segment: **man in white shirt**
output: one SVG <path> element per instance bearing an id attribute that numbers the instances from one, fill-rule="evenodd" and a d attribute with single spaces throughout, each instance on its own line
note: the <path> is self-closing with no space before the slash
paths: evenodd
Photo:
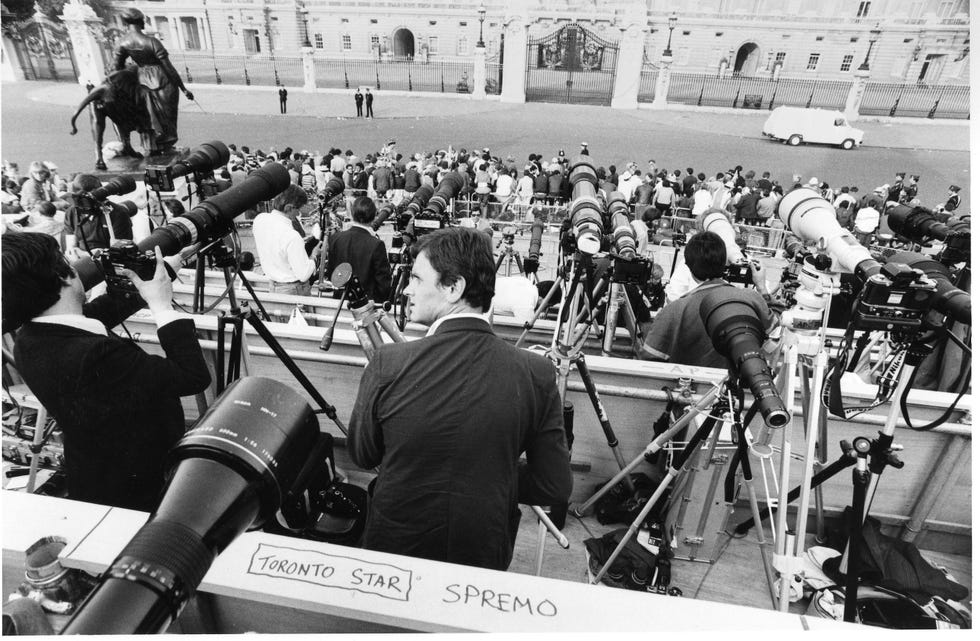
<path id="1" fill-rule="evenodd" d="M 297 216 L 300 208 L 307 203 L 307 196 L 304 190 L 296 185 L 290 185 L 273 200 L 271 212 L 261 213 L 253 221 L 253 232 L 259 261 L 265 275 L 269 277 L 269 292 L 308 295 L 311 289 L 309 280 L 316 268 L 316 262 L 309 256 L 318 254 L 316 246 L 308 255 L 302 237 L 293 226 L 293 217 Z"/>

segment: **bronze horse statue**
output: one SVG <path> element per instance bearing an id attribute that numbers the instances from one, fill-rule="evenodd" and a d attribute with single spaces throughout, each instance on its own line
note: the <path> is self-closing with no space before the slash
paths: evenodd
<path id="1" fill-rule="evenodd" d="M 107 117 L 115 124 L 123 147 L 120 155 L 138 158 L 144 157 L 133 148 L 130 142 L 130 135 L 133 131 L 143 133 L 151 131 L 151 124 L 140 97 L 140 86 L 136 68 L 131 66 L 109 74 L 102 84 L 92 89 L 81 103 L 71 119 L 71 135 L 78 133 L 75 123 L 77 118 L 88 105 L 92 104 L 94 112 L 94 134 L 97 152 L 96 170 L 107 170 L 103 155 L 103 139 Z"/>

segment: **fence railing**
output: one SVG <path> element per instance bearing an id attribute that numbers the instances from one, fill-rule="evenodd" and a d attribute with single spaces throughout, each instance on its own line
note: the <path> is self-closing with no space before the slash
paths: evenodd
<path id="1" fill-rule="evenodd" d="M 860 115 L 867 115 L 965 119 L 970 117 L 970 86 L 889 83 L 877 82 L 868 82 L 859 110 Z"/>
<path id="2" fill-rule="evenodd" d="M 719 78 L 710 74 L 672 73 L 667 101 L 702 106 L 755 109 L 771 109 L 780 105 L 840 109 L 844 106 L 851 83 L 847 81 L 796 79 L 788 78 L 773 80 L 766 78 L 739 77 Z"/>
<path id="3" fill-rule="evenodd" d="M 380 90 L 417 91 L 447 93 L 472 92 L 472 63 L 460 61 L 411 62 L 406 60 L 376 61 L 371 60 L 329 59 L 316 58 L 315 63 L 317 87 L 334 88 L 355 88 L 359 86 L 368 86 Z"/>

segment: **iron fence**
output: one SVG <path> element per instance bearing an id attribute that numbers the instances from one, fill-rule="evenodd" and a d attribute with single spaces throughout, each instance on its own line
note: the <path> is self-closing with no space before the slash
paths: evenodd
<path id="1" fill-rule="evenodd" d="M 639 82 L 639 87 L 637 99 L 639 103 L 648 103 L 654 101 L 656 90 L 656 82 L 658 73 L 658 69 L 645 67 L 641 71 Z"/>
<path id="2" fill-rule="evenodd" d="M 472 81 L 469 77 L 473 65 L 467 62 L 451 61 L 427 62 L 396 60 L 383 60 L 319 59 L 315 60 L 317 87 L 353 89 L 362 86 L 368 86 L 377 90 L 389 90 L 439 92 L 456 92 L 465 87 L 464 93 L 472 90 Z"/>
<path id="3" fill-rule="evenodd" d="M 766 78 L 739 77 L 721 78 L 709 74 L 673 73 L 671 78 L 667 101 L 702 106 L 755 109 L 771 109 L 781 105 L 837 109 L 844 107 L 851 83 L 847 81 L 784 78 L 773 80 Z"/>
<path id="4" fill-rule="evenodd" d="M 860 115 L 894 116 L 967 119 L 970 117 L 970 87 L 954 85 L 932 85 L 920 83 L 901 84 L 897 83 L 869 82 L 865 90 L 859 110 Z"/>
<path id="5" fill-rule="evenodd" d="M 289 86 L 300 86 L 304 85 L 302 58 L 285 56 L 279 57 L 236 55 L 230 56 L 224 55 L 220 56 L 196 53 L 177 52 L 171 55 L 171 61 L 188 82 L 242 85 L 274 86 L 278 84 Z"/>
<path id="6" fill-rule="evenodd" d="M 502 83 L 503 65 L 498 62 L 487 61 L 486 66 L 486 93 L 489 95 L 499 95 L 501 91 Z"/>

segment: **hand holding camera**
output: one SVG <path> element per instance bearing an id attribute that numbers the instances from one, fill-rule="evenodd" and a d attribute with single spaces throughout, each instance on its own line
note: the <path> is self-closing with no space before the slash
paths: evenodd
<path id="1" fill-rule="evenodd" d="M 161 249 L 158 245 L 154 248 L 156 259 L 156 267 L 152 277 L 148 280 L 144 280 L 135 272 L 127 268 L 120 269 L 120 273 L 129 278 L 151 311 L 155 313 L 171 309 L 171 301 L 173 297 L 171 278 L 168 273 Z"/>

